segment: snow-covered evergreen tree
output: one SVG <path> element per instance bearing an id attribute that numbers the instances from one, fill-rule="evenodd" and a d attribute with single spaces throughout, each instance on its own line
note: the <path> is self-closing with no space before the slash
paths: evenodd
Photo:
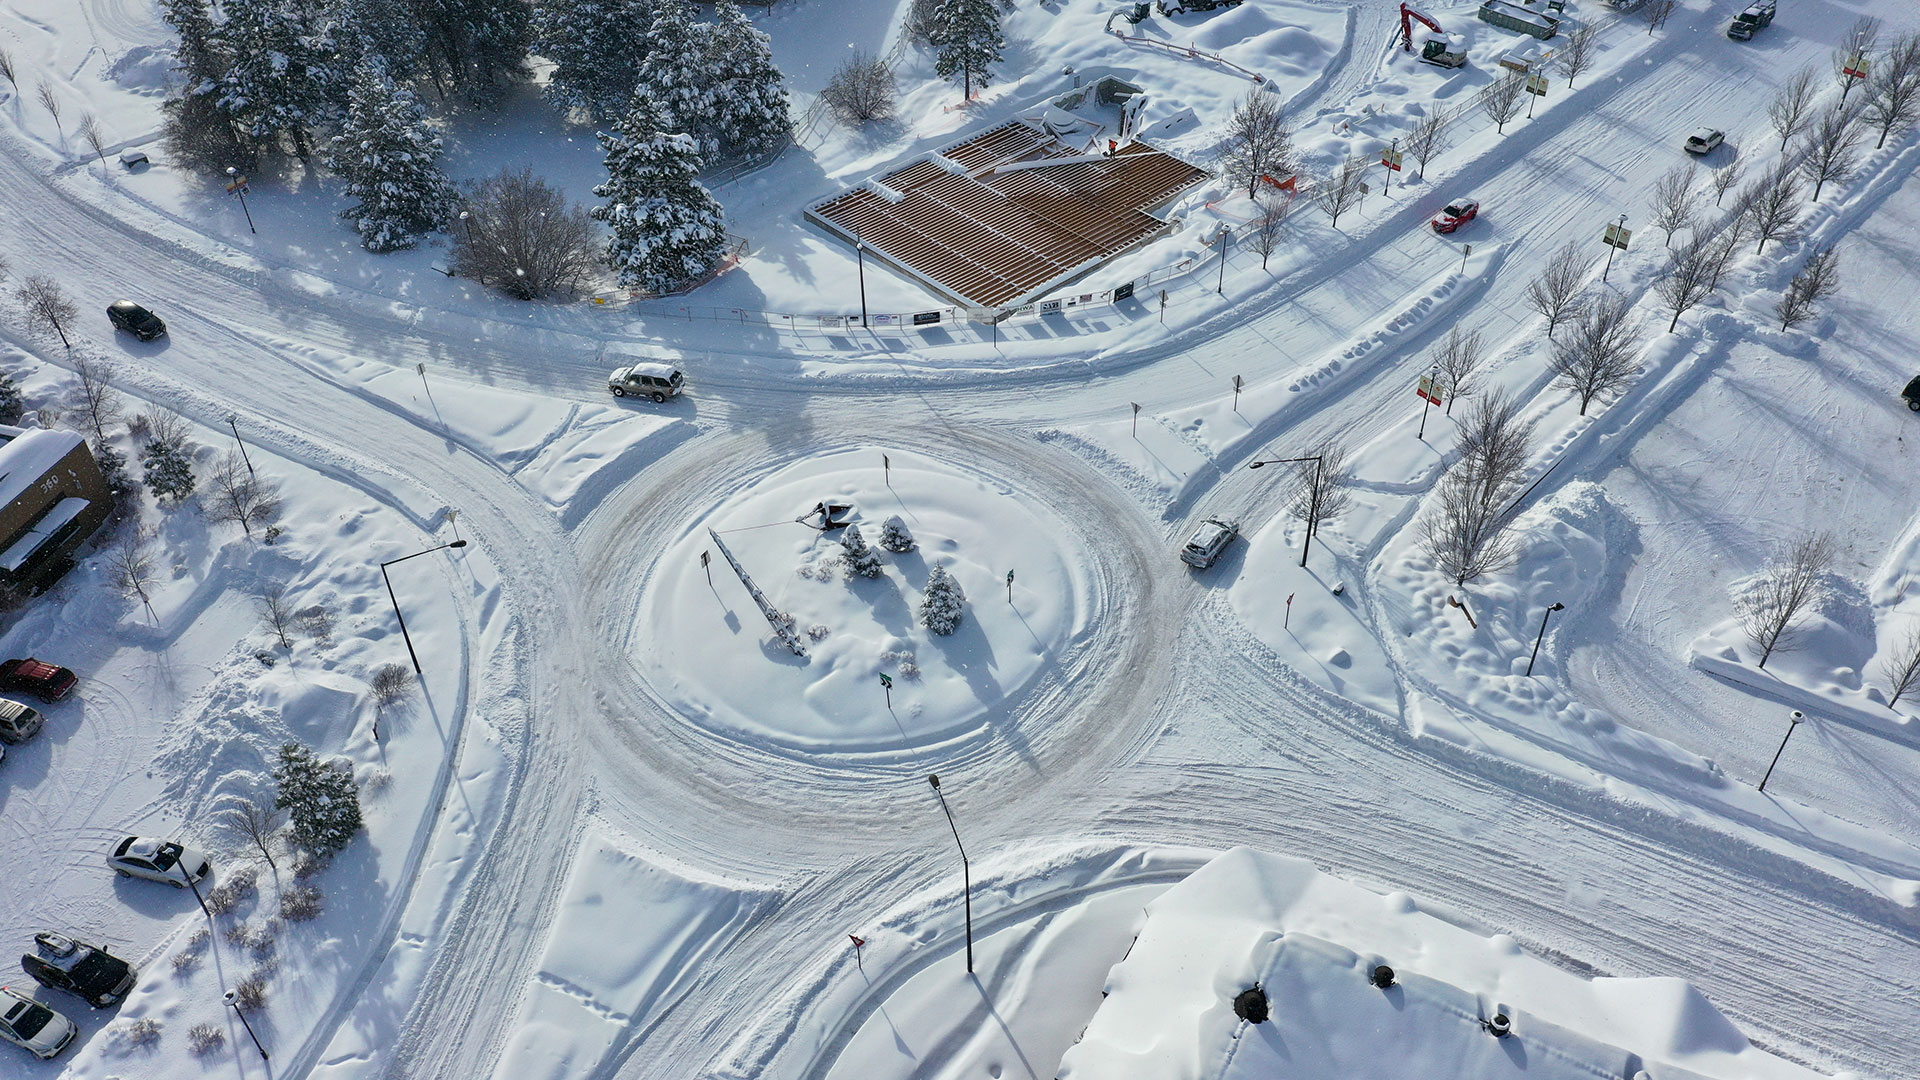
<path id="1" fill-rule="evenodd" d="M 850 524 L 843 532 L 840 542 L 843 549 L 843 557 L 849 573 L 869 578 L 879 577 L 882 573 L 882 565 L 878 555 L 866 542 L 857 524 Z"/>
<path id="2" fill-rule="evenodd" d="M 332 152 L 325 163 L 344 180 L 347 196 L 359 200 L 340 215 L 355 222 L 365 247 L 376 253 L 414 246 L 421 236 L 441 226 L 453 198 L 452 187 L 438 164 L 442 141 L 428 124 L 426 112 L 409 91 L 398 87 L 378 63 L 366 63 L 356 72 L 342 132 L 331 140 Z"/>
<path id="3" fill-rule="evenodd" d="M 687 0 L 656 0 L 657 7 L 648 34 L 648 51 L 639 68 L 634 93 L 657 111 L 665 130 L 682 133 L 695 139 L 704 155 L 716 153 L 719 143 L 714 123 L 717 113 L 714 102 L 715 80 L 709 47 L 713 26 L 695 20 Z"/>
<path id="4" fill-rule="evenodd" d="M 897 515 L 891 515 L 883 522 L 879 540 L 880 546 L 891 552 L 902 553 L 913 550 L 915 542 L 903 520 Z"/>
<path id="5" fill-rule="evenodd" d="M 24 400 L 22 392 L 15 381 L 8 374 L 0 373 L 0 424 L 17 425 L 24 415 Z"/>
<path id="6" fill-rule="evenodd" d="M 555 64 L 547 89 L 548 98 L 562 110 L 581 109 L 598 121 L 619 116 L 629 104 L 638 81 L 640 65 L 652 48 L 647 34 L 654 16 L 655 0 L 536 0 L 532 12 L 533 52 Z"/>
<path id="7" fill-rule="evenodd" d="M 165 142 L 171 155 L 191 169 L 218 174 L 229 166 L 251 171 L 257 161 L 257 147 L 222 103 L 222 81 L 229 64 L 217 41 L 208 0 L 161 0 L 162 16 L 175 33 L 175 88 L 163 105 Z"/>
<path id="8" fill-rule="evenodd" d="M 785 147 L 792 128 L 788 98 L 780 71 L 774 64 L 769 36 L 755 27 L 738 6 L 728 0 L 721 0 L 716 9 L 718 18 L 711 35 L 711 75 L 714 80 L 711 127 L 726 157 L 758 157 Z"/>
<path id="9" fill-rule="evenodd" d="M 931 39 L 937 50 L 935 66 L 936 73 L 949 80 L 957 78 L 963 83 L 963 101 L 971 98 L 975 86 L 984 87 L 991 81 L 991 67 L 1003 59 L 1001 51 L 1005 44 L 1000 25 L 1000 0 L 941 0 L 935 11 L 935 28 Z"/>
<path id="10" fill-rule="evenodd" d="M 961 622 L 964 612 L 965 596 L 958 582 L 941 566 L 935 565 L 930 573 L 919 610 L 921 622 L 932 634 L 951 635 Z"/>
<path id="11" fill-rule="evenodd" d="M 135 489 L 126 476 L 126 457 L 112 443 L 97 438 L 91 441 L 91 453 L 109 489 L 117 496 L 122 496 Z"/>
<path id="12" fill-rule="evenodd" d="M 324 859 L 347 846 L 364 824 L 349 766 L 343 761 L 322 761 L 309 747 L 291 741 L 282 746 L 272 773 L 277 785 L 275 807 L 289 811 L 289 837 L 296 846 Z"/>
<path id="13" fill-rule="evenodd" d="M 285 136 L 303 162 L 312 158 L 311 129 L 329 124 L 335 115 L 334 97 L 341 74 L 334 65 L 338 52 L 320 6 L 296 0 L 226 0 L 221 7 L 226 17 L 214 30 L 215 46 L 228 57 L 229 67 L 221 81 L 220 106 L 233 115 L 250 137 L 267 143 Z"/>
<path id="14" fill-rule="evenodd" d="M 725 226 L 722 208 L 696 179 L 702 160 L 692 137 L 668 133 L 650 98 L 636 97 L 633 109 L 614 126 L 614 132 L 598 136 L 606 153 L 609 181 L 594 188 L 594 194 L 610 201 L 591 210 L 592 218 L 608 223 L 612 230 L 606 257 L 623 286 L 659 293 L 677 288 L 709 271 L 725 250 Z"/>
<path id="15" fill-rule="evenodd" d="M 149 440 L 141 450 L 144 483 L 155 498 L 163 503 L 170 501 L 178 504 L 193 494 L 197 482 L 184 446 L 172 440 Z"/>
<path id="16" fill-rule="evenodd" d="M 345 70 L 355 71 L 371 61 L 382 66 L 387 74 L 404 84 L 421 74 L 429 46 L 428 34 L 414 5 L 395 3 L 391 0 L 336 0 L 339 22 L 336 34 Z"/>

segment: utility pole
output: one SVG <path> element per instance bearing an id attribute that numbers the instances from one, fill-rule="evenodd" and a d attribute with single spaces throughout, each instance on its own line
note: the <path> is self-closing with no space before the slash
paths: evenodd
<path id="1" fill-rule="evenodd" d="M 1219 283 L 1217 287 L 1217 292 L 1224 297 L 1224 275 L 1228 246 L 1230 239 L 1230 228 L 1223 222 L 1218 233 L 1218 241 L 1220 248 L 1220 268 Z"/>
<path id="2" fill-rule="evenodd" d="M 962 858 L 963 870 L 963 896 L 965 905 L 967 970 L 970 975 L 974 972 L 973 955 L 973 934 L 971 922 L 970 889 L 970 867 L 950 811 L 940 787 L 939 777 L 931 773 L 927 779 L 935 791 L 948 820 Z"/>
<path id="3" fill-rule="evenodd" d="M 387 567 L 396 563 L 444 549 L 454 549 L 463 548 L 467 542 L 463 540 L 458 540 L 381 563 L 380 568 L 398 621 L 417 676 L 422 674 L 422 669 L 405 623 L 387 572 Z"/>
<path id="4" fill-rule="evenodd" d="M 857 230 L 854 232 L 858 269 L 859 288 L 862 310 L 861 325 L 864 330 L 869 327 L 867 299 L 864 281 L 864 245 Z M 997 341 L 997 321 L 996 323 L 996 343 Z"/>

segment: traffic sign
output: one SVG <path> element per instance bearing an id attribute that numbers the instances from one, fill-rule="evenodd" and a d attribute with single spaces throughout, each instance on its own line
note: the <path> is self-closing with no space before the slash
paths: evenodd
<path id="1" fill-rule="evenodd" d="M 879 677 L 884 689 L 890 690 L 893 683 L 891 678 L 886 673 L 879 673 Z"/>
<path id="2" fill-rule="evenodd" d="M 1609 224 L 1606 228 L 1603 242 L 1620 250 L 1627 250 L 1632 230 L 1618 224 Z"/>

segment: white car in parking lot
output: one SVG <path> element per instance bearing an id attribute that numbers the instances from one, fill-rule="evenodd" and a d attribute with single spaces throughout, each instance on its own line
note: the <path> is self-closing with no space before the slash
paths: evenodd
<path id="1" fill-rule="evenodd" d="M 41 1059 L 50 1059 L 58 1055 L 72 1040 L 78 1029 L 69 1019 L 9 987 L 0 987 L 0 1038 L 24 1048 Z"/>
<path id="2" fill-rule="evenodd" d="M 122 875 L 139 877 L 183 888 L 204 878 L 211 868 L 207 855 L 173 842 L 128 835 L 119 843 L 107 860 L 109 866 Z"/>

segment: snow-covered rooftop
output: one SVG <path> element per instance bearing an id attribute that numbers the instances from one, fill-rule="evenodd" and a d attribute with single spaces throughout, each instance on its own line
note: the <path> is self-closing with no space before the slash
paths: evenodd
<path id="1" fill-rule="evenodd" d="M 1509 936 L 1475 931 L 1423 910 L 1405 893 L 1381 895 L 1319 872 L 1308 862 L 1238 848 L 1221 856 L 1149 904 L 1147 920 L 1131 951 L 1107 976 L 1107 996 L 1080 1041 L 1063 1055 L 1060 1080 L 1348 1080 L 1353 1077 L 1418 1076 L 1481 1080 L 1522 1076 L 1547 1080 L 1593 1080 L 1598 1077 L 1710 1078 L 1714 1080 L 1808 1080 L 1817 1074 L 1758 1050 L 1690 984 L 1673 978 L 1584 978 L 1524 954 Z M 1235 1016 L 1233 998 L 1258 984 L 1272 1002 L 1269 1022 L 1249 1025 Z M 1496 1039 L 1480 1023 L 1498 1007 L 1512 1018 L 1512 1035 Z M 1394 968 L 1395 985 L 1378 990 L 1367 976 L 1380 963 Z"/>
<path id="2" fill-rule="evenodd" d="M 11 503 L 84 440 L 77 432 L 43 429 L 28 429 L 0 426 L 0 506 Z"/>

